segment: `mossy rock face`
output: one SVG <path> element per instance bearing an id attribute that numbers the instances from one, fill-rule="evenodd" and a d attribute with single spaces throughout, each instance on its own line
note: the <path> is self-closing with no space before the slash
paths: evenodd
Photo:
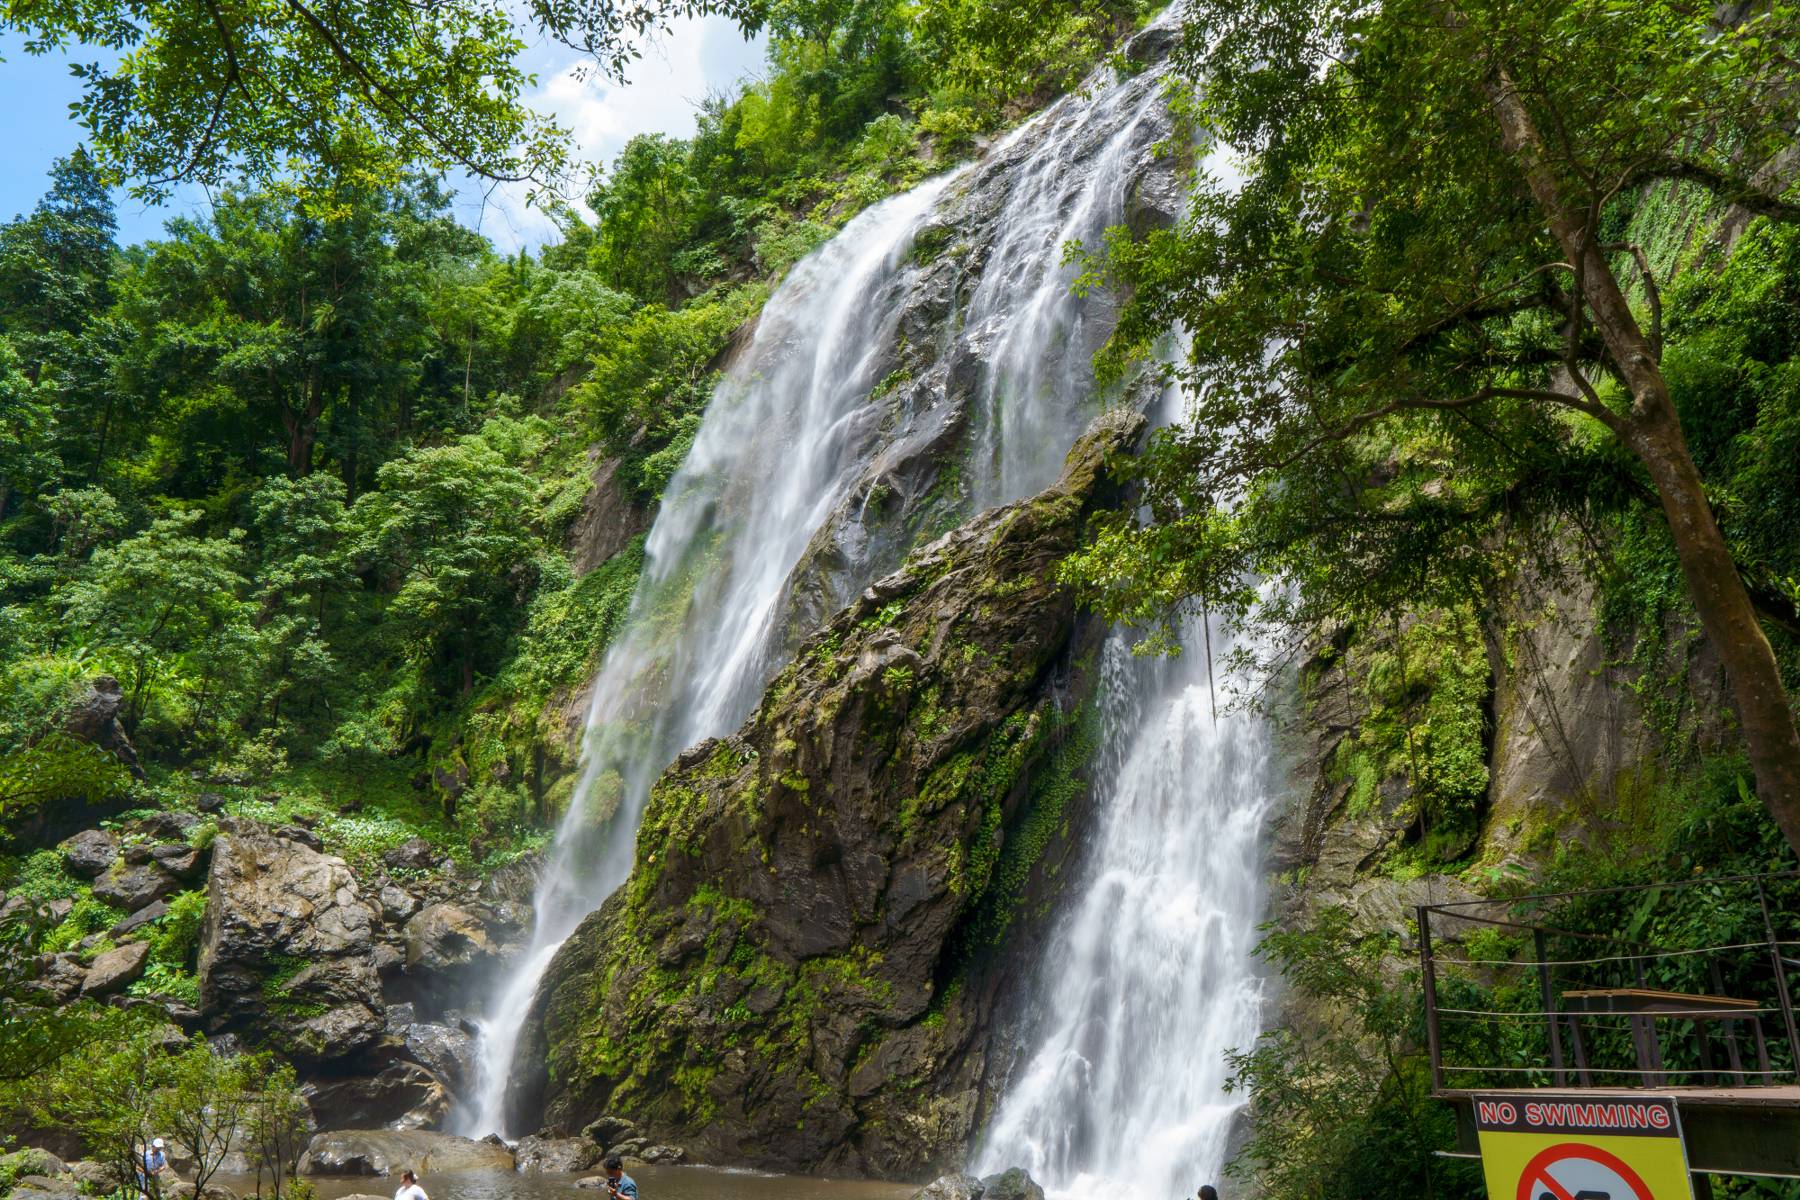
<path id="1" fill-rule="evenodd" d="M 981 1116 L 984 1041 L 994 988 L 963 985 L 972 947 L 1005 926 L 995 907 L 1017 903 L 1031 865 L 1005 844 L 1013 832 L 1035 858 L 1049 842 L 1033 771 L 1047 763 L 1067 774 L 1050 744 L 1060 718 L 1046 683 L 1078 628 L 1074 599 L 1055 580 L 1055 565 L 1082 541 L 1089 514 L 1115 497 L 1104 463 L 1137 437 L 1143 418 L 1123 410 L 1104 415 L 1077 445 L 1059 482 L 1033 498 L 983 514 L 919 551 L 809 639 L 739 732 L 692 747 L 656 782 L 642 823 L 631 879 L 565 943 L 545 977 L 518 1062 L 538 1065 L 514 1078 L 512 1104 L 524 1121 L 577 1130 L 603 1113 L 622 1116 L 708 1161 L 916 1176 L 961 1158 Z"/>

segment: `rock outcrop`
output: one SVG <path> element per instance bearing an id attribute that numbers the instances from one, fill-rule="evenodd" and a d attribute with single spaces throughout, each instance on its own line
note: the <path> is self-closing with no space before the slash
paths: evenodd
<path id="1" fill-rule="evenodd" d="M 541 1068 L 514 1080 L 514 1109 L 544 1112 L 547 1125 L 575 1130 L 601 1113 L 627 1118 L 709 1161 L 910 1175 L 959 1158 L 980 1117 L 986 1016 L 995 988 L 972 967 L 1019 902 L 1027 879 L 1065 824 L 1042 808 L 1030 778 L 1060 722 L 1048 685 L 1078 626 L 1074 599 L 1054 578 L 1056 564 L 1082 542 L 1089 514 L 1114 497 L 1105 460 L 1128 446 L 1144 423 L 1134 412 L 1114 410 L 1077 443 L 1059 483 L 1030 500 L 987 512 L 919 551 L 808 640 L 741 731 L 690 748 L 652 789 L 629 882 L 566 942 L 545 978 L 518 1062 Z"/>
<path id="2" fill-rule="evenodd" d="M 512 1170 L 514 1158 L 506 1146 L 442 1133 L 387 1130 L 360 1131 L 350 1130 L 316 1134 L 299 1161 L 301 1175 L 354 1175 L 387 1176 L 409 1168 L 419 1173 L 476 1170 Z"/>
<path id="3" fill-rule="evenodd" d="M 262 1039 L 277 1039 L 289 1055 L 315 1061 L 344 1057 L 369 1045 L 383 1030 L 381 984 L 374 965 L 373 942 L 376 914 L 362 897 L 356 879 L 342 859 L 325 855 L 290 837 L 246 822 L 226 819 L 214 843 L 198 966 L 200 997 L 213 1031 L 247 1032 Z"/>

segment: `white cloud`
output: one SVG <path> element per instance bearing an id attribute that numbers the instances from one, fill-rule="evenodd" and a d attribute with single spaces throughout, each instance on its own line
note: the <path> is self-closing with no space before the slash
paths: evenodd
<path id="1" fill-rule="evenodd" d="M 728 89 L 761 66 L 762 40 L 746 41 L 732 23 L 718 16 L 674 21 L 670 32 L 645 43 L 643 57 L 631 65 L 622 85 L 604 76 L 591 61 L 564 47 L 546 44 L 527 53 L 527 66 L 539 75 L 539 87 L 526 98 L 531 107 L 554 118 L 571 134 L 574 158 L 584 163 L 609 164 L 628 141 L 637 134 L 659 132 L 682 138 L 694 132 L 698 105 L 710 91 Z M 526 206 L 527 185 L 484 185 L 467 180 L 458 188 L 457 215 L 490 237 L 504 253 L 555 238 L 556 229 L 542 211 Z"/>

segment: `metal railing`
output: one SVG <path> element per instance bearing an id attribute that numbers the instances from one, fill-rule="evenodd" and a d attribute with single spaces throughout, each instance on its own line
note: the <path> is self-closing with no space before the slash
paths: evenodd
<path id="1" fill-rule="evenodd" d="M 1430 1069 L 1436 1091 L 1536 1087 L 1746 1087 L 1800 1083 L 1800 1040 L 1789 973 L 1800 968 L 1800 872 L 1789 871 L 1417 906 L 1416 911 Z"/>

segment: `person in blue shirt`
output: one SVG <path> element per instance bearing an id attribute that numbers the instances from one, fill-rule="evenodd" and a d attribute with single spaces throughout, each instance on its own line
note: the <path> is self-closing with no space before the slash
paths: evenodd
<path id="1" fill-rule="evenodd" d="M 152 1181 L 160 1182 L 160 1178 L 169 1168 L 164 1139 L 158 1137 L 153 1140 L 151 1144 L 144 1152 L 138 1165 L 137 1180 L 140 1193 L 147 1195 L 151 1194 Z"/>
<path id="2" fill-rule="evenodd" d="M 613 1200 L 638 1200 L 638 1188 L 636 1182 L 628 1175 L 623 1172 L 622 1161 L 618 1156 L 611 1156 L 604 1161 L 604 1170 L 607 1177 L 606 1191 Z"/>

